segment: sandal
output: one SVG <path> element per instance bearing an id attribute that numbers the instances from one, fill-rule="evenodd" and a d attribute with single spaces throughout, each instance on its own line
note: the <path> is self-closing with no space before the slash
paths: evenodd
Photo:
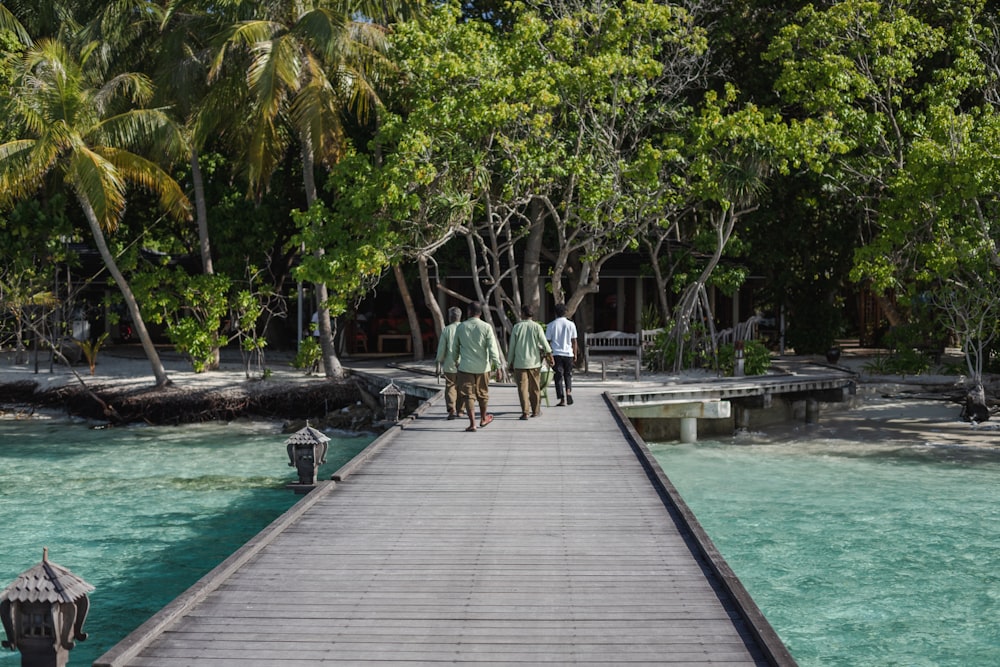
<path id="1" fill-rule="evenodd" d="M 470 432 L 474 432 L 477 430 L 476 427 L 472 426 L 465 428 L 465 431 Z"/>
<path id="2" fill-rule="evenodd" d="M 480 424 L 480 428 L 484 427 L 490 424 L 493 420 L 493 414 L 487 413 L 484 417 Z"/>

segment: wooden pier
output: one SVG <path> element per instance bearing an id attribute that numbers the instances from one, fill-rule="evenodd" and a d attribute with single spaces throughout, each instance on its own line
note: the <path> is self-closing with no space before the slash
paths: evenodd
<path id="1" fill-rule="evenodd" d="M 489 665 L 587 664 L 598 665 L 795 665 L 794 660 L 694 519 L 613 401 L 597 386 L 577 386 L 574 406 L 543 408 L 542 416 L 521 422 L 514 388 L 496 385 L 492 390 L 493 424 L 469 434 L 464 420 L 447 421 L 440 396 L 426 403 L 416 414 L 377 440 L 329 481 L 325 482 L 243 548 L 93 664 L 103 666 L 304 666 L 325 663 L 406 665 L 446 663 Z"/>

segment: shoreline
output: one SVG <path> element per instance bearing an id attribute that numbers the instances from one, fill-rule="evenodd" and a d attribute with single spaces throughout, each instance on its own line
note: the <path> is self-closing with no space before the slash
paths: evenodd
<path id="1" fill-rule="evenodd" d="M 334 417 L 324 427 L 373 432 L 379 401 L 352 375 L 341 381 L 330 381 L 321 375 L 310 375 L 291 366 L 292 352 L 268 352 L 267 378 L 247 378 L 239 351 L 224 349 L 220 369 L 195 374 L 185 358 L 172 350 L 161 350 L 161 359 L 172 383 L 165 388 L 155 388 L 149 363 L 138 346 L 117 346 L 100 352 L 94 376 L 85 363 L 72 367 L 88 386 L 81 386 L 71 370 L 57 363 L 50 367 L 46 356 L 35 373 L 33 360 L 14 366 L 11 352 L 0 353 L 0 412 L 27 413 L 39 409 L 116 424 L 116 419 L 102 412 L 90 392 L 113 404 L 123 423 L 177 424 L 242 418 L 317 424 L 316 413 Z M 931 374 L 915 376 L 875 376 L 865 374 L 866 354 L 845 354 L 837 366 L 857 373 L 859 394 L 848 405 L 824 404 L 818 425 L 791 423 L 767 429 L 768 436 L 943 444 L 976 447 L 1000 447 L 1000 417 L 978 424 L 961 420 L 962 404 L 955 399 L 963 394 L 963 377 Z M 597 373 L 579 373 L 573 379 L 581 383 L 612 387 L 612 383 L 630 382 L 624 373 L 605 383 Z M 666 384 L 678 381 L 678 377 L 644 373 L 643 384 Z M 374 363 L 374 359 L 344 358 L 345 365 Z M 991 395 L 996 395 L 996 377 L 984 378 Z"/>
<path id="2" fill-rule="evenodd" d="M 161 359 L 171 381 L 167 387 L 156 387 L 148 360 L 136 348 L 127 347 L 101 351 L 93 376 L 85 363 L 68 368 L 61 364 L 40 363 L 37 372 L 33 360 L 13 365 L 10 351 L 0 358 L 0 411 L 24 415 L 36 410 L 51 411 L 108 425 L 140 423 L 171 425 L 246 418 L 293 423 L 308 419 L 318 423 L 317 415 L 324 415 L 324 427 L 359 431 L 374 430 L 376 405 L 361 381 L 349 375 L 342 380 L 331 381 L 320 375 L 310 375 L 290 365 L 292 354 L 268 354 L 267 375 L 248 378 L 238 351 L 225 350 L 219 369 L 196 374 L 186 359 L 171 351 L 161 351 Z"/>

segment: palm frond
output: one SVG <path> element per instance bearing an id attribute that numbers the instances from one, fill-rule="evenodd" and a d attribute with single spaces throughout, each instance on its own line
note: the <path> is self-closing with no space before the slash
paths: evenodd
<path id="1" fill-rule="evenodd" d="M 146 104 L 153 97 L 154 87 L 152 82 L 146 75 L 138 73 L 123 73 L 110 79 L 99 88 L 94 96 L 94 101 L 102 111 L 113 111 L 116 104 L 123 100 L 140 105 Z"/>
<path id="2" fill-rule="evenodd" d="M 338 151 L 343 138 L 340 110 L 343 106 L 343 101 L 325 77 L 309 77 L 308 84 L 302 87 L 292 101 L 289 114 L 294 126 L 300 129 L 300 133 L 311 141 L 313 153 L 317 158 L 327 162 L 335 161 L 337 156 L 333 151 Z"/>
<path id="3" fill-rule="evenodd" d="M 322 59 L 328 62 L 336 59 L 338 55 L 338 47 L 350 21 L 347 19 L 348 13 L 341 13 L 322 8 L 317 8 L 302 14 L 291 30 L 297 40 L 305 44 Z"/>
<path id="4" fill-rule="evenodd" d="M 255 46 L 251 65 L 248 69 L 247 79 L 251 90 L 254 94 L 262 112 L 270 118 L 275 118 L 281 110 L 291 93 L 299 87 L 302 64 L 301 55 L 295 41 L 286 35 L 273 41 L 260 43 Z"/>
<path id="5" fill-rule="evenodd" d="M 114 167 L 117 174 L 126 181 L 158 195 L 160 204 L 167 213 L 179 220 L 186 220 L 191 218 L 191 204 L 181 188 L 161 167 L 154 162 L 129 151 L 105 150 L 106 158 Z"/>
<path id="6" fill-rule="evenodd" d="M 32 44 L 32 40 L 28 32 L 13 14 L 0 2 L 0 29 L 14 34 L 21 43 L 29 46 Z"/>
<path id="7" fill-rule="evenodd" d="M 99 123 L 86 138 L 98 145 L 138 151 L 154 148 L 169 161 L 183 158 L 187 152 L 186 143 L 179 127 L 162 109 L 134 109 L 124 113 L 109 117 Z"/>
<path id="8" fill-rule="evenodd" d="M 248 180 L 252 189 L 259 192 L 265 188 L 266 182 L 277 167 L 289 144 L 288 136 L 273 122 L 257 113 L 251 120 L 249 135 L 244 163 Z"/>
<path id="9" fill-rule="evenodd" d="M 108 231 L 115 231 L 125 206 L 125 183 L 119 174 L 112 161 L 107 159 L 100 153 L 85 146 L 80 146 L 71 155 L 67 165 L 65 177 L 67 182 L 77 195 L 90 203 L 101 227 Z"/>
<path id="10" fill-rule="evenodd" d="M 248 53 L 260 43 L 269 42 L 275 35 L 280 34 L 283 30 L 282 26 L 266 20 L 254 20 L 235 23 L 223 29 L 213 41 L 216 49 L 209 68 L 209 82 L 214 81 L 227 61 L 227 56 L 231 58 L 233 51 L 244 51 Z"/>
<path id="11" fill-rule="evenodd" d="M 33 158 L 37 141 L 29 139 L 23 139 L 0 144 L 0 202 L 7 205 L 16 200 L 30 196 L 36 192 L 42 181 L 47 169 L 38 170 L 33 167 Z"/>

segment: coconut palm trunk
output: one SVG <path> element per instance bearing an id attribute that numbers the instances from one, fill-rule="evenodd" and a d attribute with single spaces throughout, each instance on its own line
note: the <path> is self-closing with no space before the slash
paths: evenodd
<path id="1" fill-rule="evenodd" d="M 107 244 L 96 214 L 90 202 L 83 196 L 78 193 L 77 198 L 83 210 L 89 225 L 100 256 L 119 289 L 123 297 L 136 333 L 139 338 L 144 351 L 151 364 L 157 388 L 171 384 L 142 318 L 137 301 L 128 283 L 119 268 Z"/>
<path id="2" fill-rule="evenodd" d="M 317 322 L 323 361 L 324 375 L 330 379 L 338 379 L 343 377 L 344 373 L 343 367 L 336 353 L 332 323 L 328 306 L 329 294 L 326 282 L 316 282 L 314 286 L 317 302 Z M 308 133 L 304 133 L 302 140 L 302 158 L 304 183 L 308 210 L 317 199 L 317 191 L 315 182 L 314 171 L 315 164 L 311 138 Z M 318 248 L 315 252 L 316 257 L 322 257 L 325 253 L 324 248 Z"/>

